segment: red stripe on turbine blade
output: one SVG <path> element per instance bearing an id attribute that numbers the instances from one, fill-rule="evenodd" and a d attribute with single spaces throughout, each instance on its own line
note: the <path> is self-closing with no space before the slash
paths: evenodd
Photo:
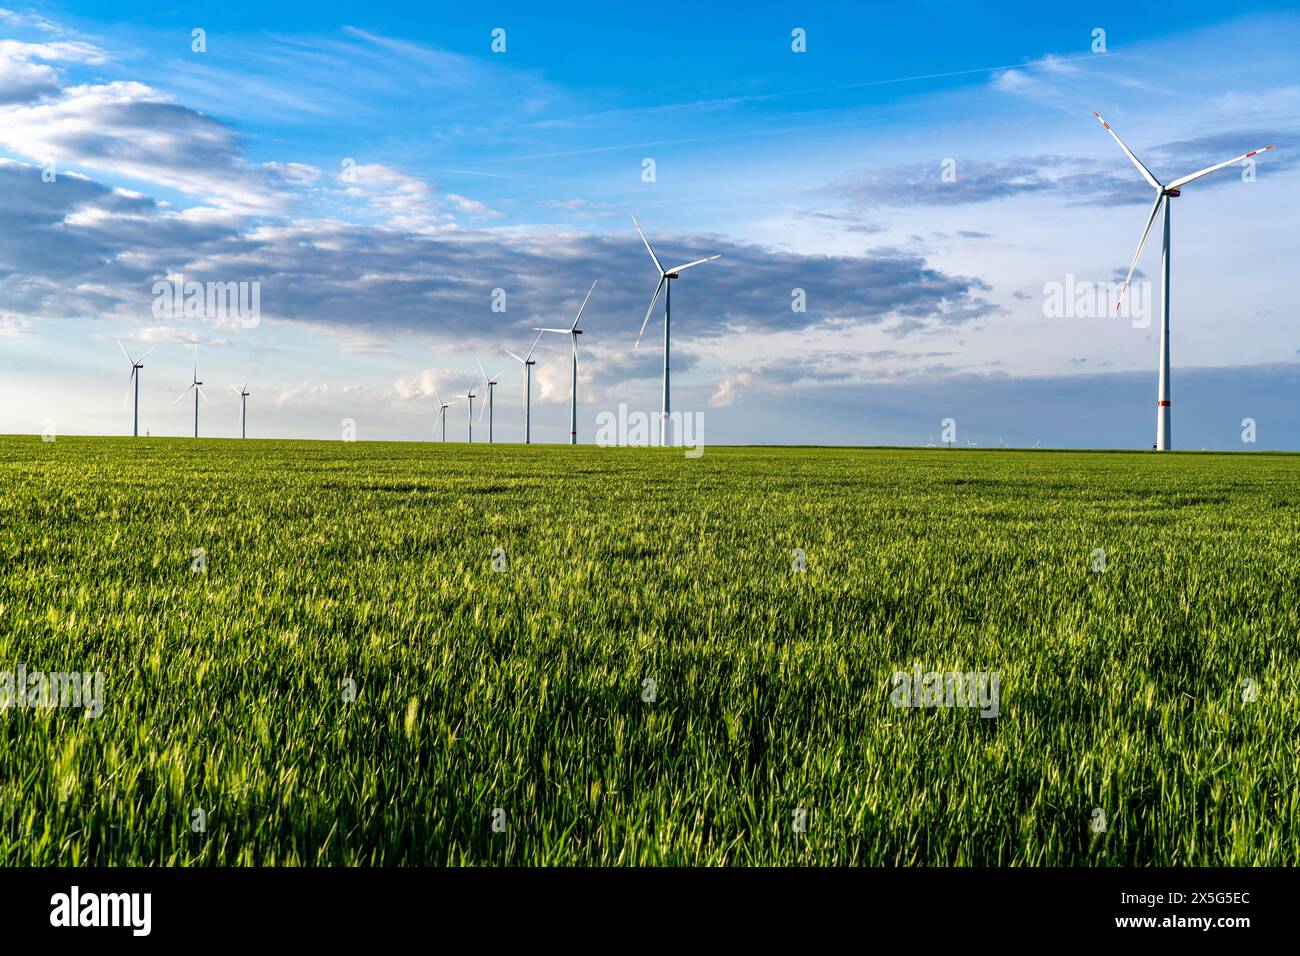
<path id="1" fill-rule="evenodd" d="M 1248 158 L 1254 156 L 1259 151 L 1253 151 L 1246 154 L 1246 158 Z"/>

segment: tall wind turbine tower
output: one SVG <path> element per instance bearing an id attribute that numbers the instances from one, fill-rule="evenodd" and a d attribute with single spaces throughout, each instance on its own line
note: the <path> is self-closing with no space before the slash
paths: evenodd
<path id="1" fill-rule="evenodd" d="M 446 438 L 446 410 L 453 405 L 459 403 L 455 401 L 448 403 L 443 403 L 435 388 L 434 390 L 435 398 L 439 405 L 439 420 L 441 424 L 441 439 L 445 444 Z"/>
<path id="2" fill-rule="evenodd" d="M 241 388 L 237 388 L 233 385 L 227 386 L 240 397 L 241 406 L 240 411 L 240 418 L 241 438 L 246 438 L 246 399 L 251 394 L 247 392 L 247 382 Z"/>
<path id="3" fill-rule="evenodd" d="M 195 350 L 194 368 L 192 381 L 189 387 L 175 400 L 174 404 L 179 402 L 187 394 L 192 390 L 194 391 L 194 401 L 195 405 L 194 416 L 194 437 L 198 439 L 199 400 L 200 395 L 206 403 L 207 399 L 206 394 L 201 390 L 202 381 L 197 378 L 197 344 Z"/>
<path id="4" fill-rule="evenodd" d="M 670 410 L 670 361 L 671 281 L 678 278 L 681 271 L 720 258 L 720 255 L 710 256 L 669 269 L 665 270 L 650 245 L 634 216 L 631 217 L 659 273 L 660 277 L 635 344 L 634 351 L 639 347 L 639 343 L 647 325 L 661 291 L 665 292 L 664 357 L 662 395 L 662 409 L 660 427 L 660 445 L 665 447 Z"/>
<path id="5" fill-rule="evenodd" d="M 536 364 L 532 356 L 543 333 L 540 332 L 525 357 L 521 357 L 508 350 L 503 350 L 523 366 L 524 376 L 523 405 L 525 421 L 525 443 L 531 443 L 531 374 L 532 366 Z"/>
<path id="6" fill-rule="evenodd" d="M 468 400 L 468 439 L 469 443 L 472 443 L 473 413 L 473 401 L 476 396 L 473 386 L 471 386 L 464 397 Z"/>
<path id="7" fill-rule="evenodd" d="M 486 391 L 486 404 L 480 408 L 480 422 L 485 409 L 488 415 L 489 435 L 489 444 L 494 442 L 494 429 L 493 425 L 494 413 L 494 390 L 503 372 L 499 372 L 494 376 L 489 378 L 480 362 L 476 359 L 476 363 L 483 378 Z"/>
<path id="8" fill-rule="evenodd" d="M 143 368 L 143 359 L 153 351 L 152 347 L 142 354 L 138 360 L 131 357 L 119 341 L 117 343 L 123 354 L 131 364 L 131 371 L 129 375 L 127 395 L 124 399 L 124 406 L 131 398 L 133 389 L 134 393 L 133 437 L 138 437 L 139 410 L 139 370 Z"/>
<path id="9" fill-rule="evenodd" d="M 576 346 L 577 336 L 584 333 L 577 327 L 583 311 L 598 280 L 594 280 L 578 311 L 574 322 L 570 328 L 545 328 L 535 329 L 539 334 L 550 333 L 568 334 L 571 338 L 572 352 L 571 416 L 570 445 L 577 445 L 577 431 L 576 424 L 578 365 Z"/>
<path id="10" fill-rule="evenodd" d="M 1171 450 L 1170 351 L 1169 342 L 1170 320 L 1170 199 L 1181 196 L 1181 187 L 1207 174 L 1242 161 L 1275 147 L 1269 145 L 1180 178 L 1167 185 L 1162 185 L 1131 151 L 1099 113 L 1095 115 L 1156 194 L 1145 228 L 1133 258 L 1116 306 L 1118 312 L 1153 222 L 1164 207 L 1161 276 L 1161 323 L 1156 443 L 1157 450 Z"/>

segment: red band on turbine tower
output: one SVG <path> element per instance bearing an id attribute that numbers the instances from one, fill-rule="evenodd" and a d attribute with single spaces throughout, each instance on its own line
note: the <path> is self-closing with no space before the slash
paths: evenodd
<path id="1" fill-rule="evenodd" d="M 1163 400 L 1158 402 L 1158 406 L 1163 407 L 1168 407 L 1171 405 L 1171 401 Z"/>

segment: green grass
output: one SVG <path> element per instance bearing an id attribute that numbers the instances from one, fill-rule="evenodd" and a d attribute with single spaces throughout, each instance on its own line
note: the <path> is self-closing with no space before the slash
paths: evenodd
<path id="1" fill-rule="evenodd" d="M 1300 457 L 1278 456 L 711 448 L 698 460 L 652 449 L 105 439 L 0 437 L 0 670 L 103 671 L 106 709 L 96 721 L 70 709 L 7 709 L 0 718 L 0 864 L 760 864 L 1297 865 L 1300 855 Z M 998 671 L 1001 715 L 891 707 L 891 673 L 919 664 L 923 670 Z M 493 572 L 492 549 L 505 548 L 509 570 Z M 207 573 L 191 572 L 191 552 L 206 551 Z M 806 551 L 807 572 L 792 571 L 792 548 Z M 1090 570 L 1094 548 L 1106 550 L 1105 573 Z M 1104 810 L 1106 831 L 1090 832 L 1092 809 Z M 206 811 L 206 831 L 191 830 L 194 808 Z M 505 810 L 505 833 L 492 831 L 494 808 Z"/>

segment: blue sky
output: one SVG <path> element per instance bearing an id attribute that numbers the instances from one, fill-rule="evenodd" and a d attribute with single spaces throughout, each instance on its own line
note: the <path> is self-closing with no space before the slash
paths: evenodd
<path id="1" fill-rule="evenodd" d="M 927 443 L 953 417 L 962 443 L 1149 448 L 1154 433 L 1158 320 L 1051 314 L 1049 288 L 1122 279 L 1144 223 L 1150 192 L 1091 114 L 1098 109 L 1164 181 L 1273 142 L 1251 171 L 1232 167 L 1189 186 L 1173 206 L 1174 447 L 1299 449 L 1294 259 L 1286 231 L 1300 213 L 1300 16 L 1283 4 L 1180 6 L 1093 4 L 1077 10 L 939 2 L 888 6 L 766 4 L 716 7 L 676 19 L 614 4 L 594 10 L 515 4 L 423 11 L 379 4 L 190 4 L 162 12 L 132 3 L 7 7 L 0 15 L 0 278 L 0 432 L 126 433 L 126 364 L 113 339 L 150 354 L 142 377 L 141 426 L 158 435 L 189 433 L 193 409 L 183 400 L 196 344 L 211 403 L 203 407 L 203 434 L 235 435 L 237 399 L 225 386 L 250 382 L 249 435 L 334 439 L 348 417 L 361 438 L 430 439 L 437 407 L 432 392 L 463 393 L 483 364 L 506 371 L 497 394 L 497 436 L 516 441 L 521 432 L 518 368 L 501 349 L 526 349 L 532 326 L 567 321 L 593 279 L 601 279 L 584 319 L 578 431 L 590 442 L 600 411 L 658 408 L 661 317 L 632 349 L 657 277 L 627 215 L 635 212 L 665 261 L 723 254 L 674 284 L 674 407 L 705 414 L 707 442 Z M 250 329 L 221 317 L 155 318 L 152 284 L 176 273 L 203 282 L 259 281 L 261 322 Z M 534 438 L 567 439 L 568 346 L 543 340 L 534 381 Z M 1139 283 L 1157 275 L 1159 246 L 1149 241 L 1139 265 Z M 1154 291 L 1139 285 L 1133 301 L 1154 313 Z M 1242 418 L 1256 420 L 1258 443 L 1242 444 Z M 791 50 L 792 29 L 806 30 L 806 53 Z M 464 419 L 453 414 L 448 437 L 464 438 Z M 505 30 L 505 53 L 491 51 L 495 28 Z M 193 29 L 205 30 L 206 51 L 192 51 Z M 506 311 L 491 310 L 496 288 L 506 290 Z M 792 311 L 793 290 L 802 289 L 807 311 Z"/>

